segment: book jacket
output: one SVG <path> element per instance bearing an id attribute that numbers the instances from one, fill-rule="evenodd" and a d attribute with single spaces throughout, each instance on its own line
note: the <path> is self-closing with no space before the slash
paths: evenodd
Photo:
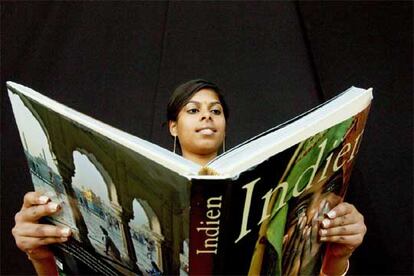
<path id="1" fill-rule="evenodd" d="M 70 227 L 74 236 L 66 243 L 55 245 L 57 265 L 65 274 L 80 274 L 87 269 L 91 273 L 107 275 L 218 274 L 264 274 L 273 275 L 318 274 L 324 254 L 324 244 L 319 242 L 318 235 L 319 223 L 326 213 L 343 200 L 361 142 L 369 108 L 369 104 L 354 115 L 333 125 L 233 176 L 191 176 L 182 174 L 147 157 L 146 153 L 132 150 L 123 143 L 110 138 L 76 120 L 77 113 L 69 109 L 70 117 L 56 111 L 51 106 L 22 92 L 18 86 L 8 85 L 10 99 L 35 190 L 46 194 L 62 208 L 57 215 L 47 218 L 48 223 Z"/>

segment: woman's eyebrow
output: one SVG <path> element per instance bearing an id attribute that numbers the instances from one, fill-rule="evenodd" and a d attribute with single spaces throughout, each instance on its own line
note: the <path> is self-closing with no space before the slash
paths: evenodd
<path id="1" fill-rule="evenodd" d="M 191 100 L 186 103 L 188 104 L 192 103 L 195 104 L 200 104 L 200 102 L 192 100 Z"/>
<path id="2" fill-rule="evenodd" d="M 216 104 L 221 105 L 221 102 L 217 101 L 215 101 L 210 103 L 209 102 L 209 106 L 218 105 Z"/>
<path id="3" fill-rule="evenodd" d="M 192 104 L 200 105 L 201 103 L 202 102 L 191 100 L 187 102 L 187 104 L 194 103 Z M 208 103 L 209 106 L 217 105 L 217 104 L 221 105 L 221 102 L 219 101 L 216 101 Z"/>

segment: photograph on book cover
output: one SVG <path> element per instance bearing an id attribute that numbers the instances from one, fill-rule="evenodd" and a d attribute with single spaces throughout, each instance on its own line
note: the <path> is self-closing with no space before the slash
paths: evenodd
<path id="1" fill-rule="evenodd" d="M 66 252 L 70 249 L 75 257 L 80 252 L 86 250 L 89 264 L 100 264 L 96 271 L 104 273 L 106 268 L 132 275 L 139 273 L 154 274 L 181 269 L 181 274 L 188 270 L 188 238 L 182 224 L 188 221 L 188 210 L 184 209 L 187 180 L 174 174 L 156 177 L 167 172 L 158 172 L 154 174 L 152 170 L 139 165 L 138 156 L 123 157 L 124 151 L 121 146 L 81 127 L 49 110 L 45 112 L 44 107 L 22 95 L 11 93 L 9 94 L 35 190 L 46 194 L 54 201 L 60 204 L 60 213 L 47 219 L 54 224 L 70 227 L 75 240 L 70 247 L 63 247 Z M 179 191 L 169 183 L 164 183 L 166 178 L 182 187 Z M 129 166 L 144 169 L 151 177 L 137 169 L 129 170 Z M 165 231 L 165 225 L 174 225 L 171 231 Z M 130 185 L 121 184 L 132 180 L 137 182 Z M 134 170 L 138 175 L 124 175 L 133 173 Z M 175 268 L 167 267 L 174 264 Z"/>
<path id="2" fill-rule="evenodd" d="M 259 236 L 249 272 L 253 274 L 257 273 L 289 275 L 318 275 L 321 267 L 323 255 L 323 245 L 318 240 L 319 224 L 330 210 L 343 200 L 346 191 L 357 152 L 360 145 L 369 109 L 368 107 L 363 112 L 312 137 L 299 144 L 288 164 L 278 185 L 280 189 L 277 194 L 272 195 L 269 206 L 271 215 L 270 220 L 263 223 L 259 231 Z M 257 270 L 259 264 L 263 264 L 262 270 Z M 264 251 L 264 257 L 259 256 Z M 283 259 L 278 258 L 281 254 Z"/>

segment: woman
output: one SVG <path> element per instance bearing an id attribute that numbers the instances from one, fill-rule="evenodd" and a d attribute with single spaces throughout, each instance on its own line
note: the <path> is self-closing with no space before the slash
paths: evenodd
<path id="1" fill-rule="evenodd" d="M 174 92 L 168 105 L 167 115 L 169 130 L 174 139 L 174 148 L 179 145 L 183 157 L 196 163 L 204 165 L 217 156 L 218 152 L 224 143 L 228 110 L 220 90 L 215 84 L 202 80 L 192 80 L 179 86 Z M 25 195 L 22 208 L 15 216 L 16 223 L 13 232 L 17 246 L 26 253 L 33 264 L 38 274 L 45 274 L 49 275 L 57 273 L 53 253 L 48 249 L 47 244 L 65 242 L 71 234 L 69 229 L 59 227 L 51 225 L 39 224 L 39 218 L 57 213 L 60 207 L 47 197 L 35 192 L 30 192 Z M 362 242 L 366 229 L 362 216 L 353 205 L 346 203 L 341 203 L 327 213 L 326 218 L 321 222 L 319 234 L 321 242 L 330 242 L 325 257 L 321 274 L 334 275 L 340 275 L 346 273 L 349 265 L 348 259 L 354 251 Z"/>

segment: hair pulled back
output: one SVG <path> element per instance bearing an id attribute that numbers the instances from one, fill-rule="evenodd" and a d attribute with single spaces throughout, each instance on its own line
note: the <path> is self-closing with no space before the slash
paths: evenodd
<path id="1" fill-rule="evenodd" d="M 167 121 L 176 121 L 179 113 L 184 106 L 188 103 L 194 94 L 203 89 L 211 89 L 216 93 L 223 108 L 223 113 L 227 121 L 229 115 L 229 111 L 226 103 L 222 94 L 222 90 L 215 83 L 211 82 L 201 79 L 194 79 L 180 85 L 176 88 L 170 98 L 167 108 Z"/>

